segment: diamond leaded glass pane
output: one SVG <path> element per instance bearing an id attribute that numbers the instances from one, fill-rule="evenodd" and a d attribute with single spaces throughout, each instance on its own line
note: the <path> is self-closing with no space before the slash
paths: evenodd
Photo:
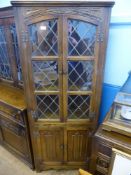
<path id="1" fill-rule="evenodd" d="M 89 115 L 90 103 L 90 97 L 88 94 L 87 96 L 81 95 L 71 95 L 69 96 L 68 97 L 68 118 L 71 119 L 87 119 Z"/>
<path id="2" fill-rule="evenodd" d="M 70 19 L 69 21 L 68 19 L 68 55 L 71 56 L 93 56 L 94 54 L 95 41 L 96 35 L 96 26 L 90 23 L 84 22 L 83 21 Z"/>
<path id="3" fill-rule="evenodd" d="M 32 61 L 33 71 L 34 81 L 36 90 L 58 90 L 58 65 L 56 61 Z"/>
<path id="4" fill-rule="evenodd" d="M 12 80 L 11 72 L 10 67 L 8 53 L 7 47 L 7 43 L 5 38 L 4 27 L 2 26 L 0 26 L 0 77 L 8 80 Z"/>
<path id="5" fill-rule="evenodd" d="M 15 24 L 13 24 L 10 26 L 10 30 L 12 35 L 12 39 L 13 43 L 12 41 L 13 46 L 16 59 L 17 67 L 18 80 L 21 81 L 22 81 L 22 71 L 20 61 L 19 49 L 18 45 L 18 41 L 17 37 L 16 28 Z"/>
<path id="6" fill-rule="evenodd" d="M 37 105 L 36 114 L 38 118 L 45 119 L 55 119 L 59 117 L 59 99 L 57 95 L 47 95 L 49 96 L 45 95 L 46 96 L 42 95 L 37 95 L 36 97 Z"/>
<path id="7" fill-rule="evenodd" d="M 68 89 L 72 91 L 84 91 L 91 90 L 92 86 L 92 82 L 94 66 L 94 62 L 92 61 L 68 61 L 68 77 L 69 75 L 68 82 Z"/>
<path id="8" fill-rule="evenodd" d="M 57 21 L 56 19 L 54 20 L 50 20 L 39 22 L 40 23 L 33 24 L 29 26 L 30 40 L 32 48 L 32 56 L 53 56 L 58 55 L 58 38 L 57 25 Z"/>

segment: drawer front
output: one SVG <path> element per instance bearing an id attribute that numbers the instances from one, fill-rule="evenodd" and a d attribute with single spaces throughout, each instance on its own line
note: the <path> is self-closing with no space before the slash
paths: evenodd
<path id="1" fill-rule="evenodd" d="M 16 123 L 13 122 L 0 116 L 0 123 L 3 140 L 4 145 L 5 144 L 21 155 L 26 156 L 28 155 L 28 150 L 26 137 L 27 137 L 25 128 Z"/>
<path id="2" fill-rule="evenodd" d="M 25 124 L 24 117 L 24 112 L 17 109 L 13 108 L 10 106 L 3 104 L 0 103 L 0 114 L 6 116 L 6 117 L 11 119 L 19 123 L 24 125 Z"/>
<path id="3" fill-rule="evenodd" d="M 104 142 L 99 142 L 98 147 L 98 153 L 100 153 L 109 157 L 111 157 L 112 151 L 112 147 L 111 146 L 107 144 L 103 141 Z"/>
<path id="4" fill-rule="evenodd" d="M 13 122 L 14 121 L 11 121 L 7 119 L 5 119 L 1 117 L 0 120 L 0 122 L 1 128 L 5 128 L 9 130 L 13 133 L 19 136 L 25 137 L 24 136 L 26 135 L 25 130 L 25 128 L 18 124 Z"/>
<path id="5" fill-rule="evenodd" d="M 25 114 L 20 111 L 16 111 L 18 112 L 16 114 L 11 116 L 11 118 L 20 124 L 25 125 L 24 115 Z"/>
<path id="6" fill-rule="evenodd" d="M 101 153 L 98 153 L 97 155 L 96 166 L 96 170 L 101 173 L 106 174 L 104 175 L 108 174 L 108 171 L 110 163 L 110 157 L 107 156 Z"/>

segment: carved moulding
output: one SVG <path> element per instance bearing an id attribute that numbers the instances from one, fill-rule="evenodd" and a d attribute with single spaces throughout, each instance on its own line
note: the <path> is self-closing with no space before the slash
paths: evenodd
<path id="1" fill-rule="evenodd" d="M 89 16 L 91 20 L 92 19 L 95 20 L 100 21 L 103 15 L 103 8 L 95 7 L 74 7 L 76 8 L 68 7 L 52 7 L 48 8 L 43 7 L 39 8 L 35 7 L 31 8 L 30 6 L 30 8 L 26 8 L 24 15 L 25 20 L 29 20 L 39 17 L 47 15 L 65 15 L 63 14 L 68 15 L 68 14 L 71 15 L 78 15 L 86 17 Z"/>

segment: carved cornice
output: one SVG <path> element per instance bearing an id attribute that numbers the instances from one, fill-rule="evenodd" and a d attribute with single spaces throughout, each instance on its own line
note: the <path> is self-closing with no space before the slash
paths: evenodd
<path id="1" fill-rule="evenodd" d="M 89 16 L 91 18 L 89 19 L 94 19 L 99 21 L 102 18 L 103 14 L 103 9 L 98 7 L 74 7 L 76 8 L 68 7 L 69 8 L 65 7 L 59 7 L 61 8 L 55 7 L 51 7 L 47 8 L 41 7 L 43 8 L 33 7 L 28 7 L 30 8 L 26 8 L 26 10 L 24 14 L 25 19 L 29 20 L 39 17 L 47 15 L 62 15 L 64 14 L 69 15 L 67 14 L 72 15 L 79 15 L 85 17 Z"/>
<path id="2" fill-rule="evenodd" d="M 89 7 L 87 6 L 107 7 L 111 7 L 113 6 L 115 2 L 114 1 L 106 0 L 102 1 L 104 0 L 89 0 L 83 1 L 83 0 L 67 1 L 53 1 L 55 0 L 48 1 L 44 0 L 46 1 L 40 0 L 15 0 L 11 1 L 11 4 L 14 6 L 25 6 L 23 7 L 28 6 L 45 6 L 43 7 L 48 6 L 57 6 L 61 7 L 62 6 L 66 7 L 69 6 L 73 6 L 77 7 L 78 5 L 78 7 L 82 6 L 86 7 L 85 6 Z"/>

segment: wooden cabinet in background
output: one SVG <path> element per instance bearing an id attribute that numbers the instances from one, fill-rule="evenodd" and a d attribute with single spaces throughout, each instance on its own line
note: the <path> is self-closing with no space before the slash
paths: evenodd
<path id="1" fill-rule="evenodd" d="M 81 167 L 88 168 L 91 150 L 91 138 L 96 128 L 100 101 L 104 62 L 106 49 L 111 8 L 114 2 L 90 1 L 71 1 L 67 2 L 61 1 L 48 1 L 11 1 L 14 7 L 18 38 L 20 48 L 20 53 L 22 64 L 23 76 L 25 87 L 27 105 L 28 109 L 30 129 L 34 154 L 35 166 L 37 171 L 53 168 L 57 169 L 66 168 L 79 168 Z"/>
<path id="2" fill-rule="evenodd" d="M 23 91 L 19 89 L 4 83 L 0 83 L 0 143 L 6 148 L 19 158 L 26 164 L 32 168 L 34 167 L 33 164 L 32 150 L 31 147 L 29 130 L 28 125 L 28 121 L 26 107 L 25 105 Z"/>
<path id="3" fill-rule="evenodd" d="M 19 51 L 18 44 L 17 36 L 16 32 L 16 28 L 14 18 L 13 8 L 11 7 L 7 7 L 3 8 L 0 8 L 0 79 L 1 81 L 5 81 L 12 84 L 16 86 L 22 86 L 23 82 L 22 77 L 22 72 L 21 68 Z"/>
<path id="4" fill-rule="evenodd" d="M 105 120 L 96 133 L 93 142 L 92 153 L 91 164 L 90 168 L 91 172 L 95 175 L 108 175 L 110 165 L 111 161 L 112 152 L 112 148 L 115 148 L 126 153 L 131 154 L 131 129 L 127 127 L 123 126 L 121 126 L 118 124 L 114 122 L 114 123 L 109 121 L 111 117 L 111 110 L 107 115 Z"/>

